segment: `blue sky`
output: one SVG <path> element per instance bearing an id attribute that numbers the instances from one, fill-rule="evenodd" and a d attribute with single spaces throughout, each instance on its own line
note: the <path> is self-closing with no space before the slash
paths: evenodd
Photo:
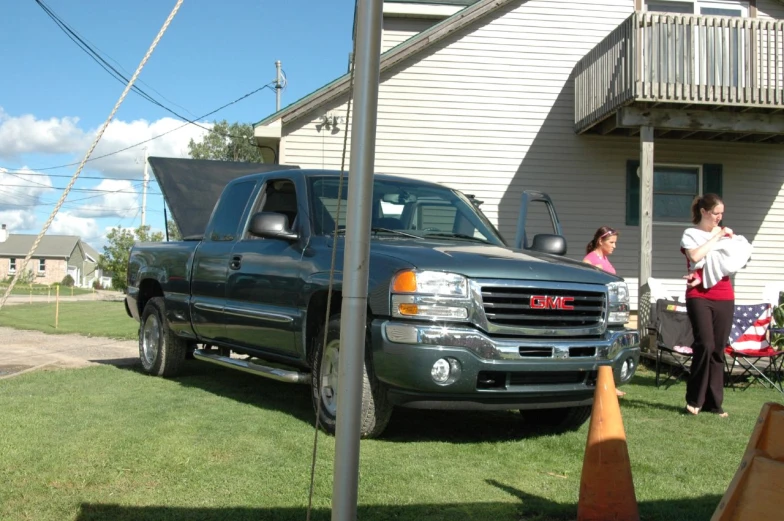
<path id="1" fill-rule="evenodd" d="M 345 73 L 351 46 L 354 0 L 226 0 L 186 0 L 140 76 L 136 84 L 162 104 L 192 120 L 275 80 L 275 60 L 281 60 L 288 82 L 281 99 L 284 107 Z M 0 223 L 6 223 L 12 233 L 39 233 L 77 167 L 47 168 L 80 161 L 124 88 L 64 34 L 35 0 L 15 0 L 0 7 L 0 165 Z M 87 164 L 48 233 L 79 235 L 101 251 L 106 233 L 113 227 L 138 227 L 141 222 L 141 184 L 144 152 L 142 146 Z M 95 1 L 79 0 L 45 0 L 45 5 L 129 78 L 175 4 L 175 0 Z M 129 94 L 93 155 L 113 152 L 183 125 L 176 117 L 133 92 Z M 222 120 L 254 123 L 275 111 L 275 91 L 266 89 L 202 121 Z M 148 143 L 150 155 L 187 157 L 187 141 L 204 133 L 197 126 L 191 125 Z M 146 223 L 161 231 L 164 226 L 162 195 L 153 177 L 148 189 Z"/>

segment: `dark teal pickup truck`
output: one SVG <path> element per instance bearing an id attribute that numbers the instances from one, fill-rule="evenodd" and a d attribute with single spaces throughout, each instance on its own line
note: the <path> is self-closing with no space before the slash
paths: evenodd
<path id="1" fill-rule="evenodd" d="M 375 175 L 373 189 L 362 436 L 373 437 L 385 430 L 394 406 L 451 409 L 518 409 L 527 420 L 558 429 L 574 429 L 589 418 L 598 365 L 612 365 L 618 385 L 630 381 L 639 360 L 638 332 L 623 328 L 628 319 L 629 298 L 626 284 L 620 278 L 564 257 L 566 241 L 556 234 L 537 234 L 528 248 L 510 248 L 473 199 L 441 185 L 394 176 Z M 202 234 L 177 242 L 136 244 L 131 251 L 128 268 L 127 312 L 140 323 L 139 342 L 142 366 L 149 375 L 175 376 L 188 356 L 282 381 L 310 385 L 323 429 L 334 433 L 340 348 L 341 276 L 347 191 L 336 171 L 290 169 L 243 176 L 227 183 Z M 331 263 L 334 250 L 337 258 L 332 300 L 328 302 Z"/>

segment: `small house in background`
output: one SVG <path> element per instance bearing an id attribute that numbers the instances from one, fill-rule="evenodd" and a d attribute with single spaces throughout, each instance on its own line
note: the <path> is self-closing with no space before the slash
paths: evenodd
<path id="1" fill-rule="evenodd" d="M 32 273 L 32 283 L 41 284 L 61 283 L 66 275 L 71 275 L 77 287 L 91 287 L 97 279 L 104 288 L 112 282 L 104 276 L 98 266 L 99 253 L 78 236 L 44 235 L 33 256 L 28 263 L 26 270 Z M 31 248 L 37 236 L 30 234 L 17 234 L 9 233 L 3 224 L 3 231 L 0 235 L 0 280 L 6 280 L 15 275 Z"/>

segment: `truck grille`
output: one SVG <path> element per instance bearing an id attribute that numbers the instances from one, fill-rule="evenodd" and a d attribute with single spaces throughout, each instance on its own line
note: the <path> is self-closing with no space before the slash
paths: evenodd
<path id="1" fill-rule="evenodd" d="M 564 289 L 550 289 L 496 286 L 483 286 L 481 290 L 485 315 L 489 323 L 505 326 L 539 328 L 570 328 L 602 326 L 605 315 L 606 301 L 605 292 Z M 558 297 L 572 297 L 568 304 L 574 309 L 552 309 L 558 306 Z M 531 306 L 532 297 L 550 297 L 550 299 L 539 299 L 540 304 L 546 302 L 545 308 Z"/>

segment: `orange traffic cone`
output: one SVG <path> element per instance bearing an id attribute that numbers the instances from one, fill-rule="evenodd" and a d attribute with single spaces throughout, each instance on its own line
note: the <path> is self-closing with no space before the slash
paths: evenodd
<path id="1" fill-rule="evenodd" d="M 577 520 L 582 521 L 639 521 L 639 516 L 623 424 L 611 366 L 600 366 L 599 370 L 581 477 Z"/>

